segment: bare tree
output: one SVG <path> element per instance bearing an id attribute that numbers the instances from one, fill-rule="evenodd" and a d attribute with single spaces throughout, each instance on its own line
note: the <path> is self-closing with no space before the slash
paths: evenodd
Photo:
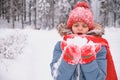
<path id="1" fill-rule="evenodd" d="M 10 6 L 11 8 L 10 4 L 10 0 L 9 0 L 5 3 L 7 4 L 6 7 L 6 18 L 9 24 L 10 20 L 10 14 L 11 16 L 10 11 Z"/>
<path id="2" fill-rule="evenodd" d="M 39 0 L 38 5 L 38 13 L 39 21 L 40 23 L 38 24 L 42 27 L 39 27 L 45 29 L 47 28 L 47 24 L 49 23 L 45 23 L 50 20 L 47 20 L 47 15 L 49 15 L 50 7 L 50 3 L 47 2 L 49 1 L 43 0 Z"/>
<path id="3" fill-rule="evenodd" d="M 24 21 L 26 21 L 26 0 L 23 0 L 23 7 L 24 17 Z"/>
<path id="4" fill-rule="evenodd" d="M 10 1 L 11 9 L 10 13 L 11 11 L 10 15 L 11 14 L 12 23 L 12 27 L 15 28 L 15 24 L 14 17 L 14 11 L 13 0 Z"/>
<path id="5" fill-rule="evenodd" d="M 21 0 L 21 18 L 22 28 L 24 28 L 24 9 L 23 4 L 24 6 L 24 0 Z"/>
<path id="6" fill-rule="evenodd" d="M 2 0 L 0 0 L 0 18 L 2 15 Z"/>
<path id="7" fill-rule="evenodd" d="M 36 7 L 37 9 L 36 4 L 37 3 L 36 0 L 33 1 L 34 7 L 33 11 L 34 9 L 34 24 L 36 30 L 36 28 L 37 16 L 37 12 Z"/>
<path id="8" fill-rule="evenodd" d="M 31 11 L 32 1 L 30 0 L 29 5 L 29 13 L 28 11 L 29 17 L 29 25 L 31 25 Z"/>
<path id="9" fill-rule="evenodd" d="M 4 10 L 5 6 L 4 8 L 5 0 L 1 0 L 1 11 L 2 15 L 1 13 L 3 20 L 5 17 L 5 8 Z"/>

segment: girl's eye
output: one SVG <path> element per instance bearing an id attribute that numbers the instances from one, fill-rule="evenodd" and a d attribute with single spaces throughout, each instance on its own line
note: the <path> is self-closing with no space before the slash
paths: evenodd
<path id="1" fill-rule="evenodd" d="M 80 25 L 76 24 L 72 26 L 77 27 Z"/>
<path id="2" fill-rule="evenodd" d="M 86 28 L 89 27 L 85 24 L 81 25 L 84 27 L 82 28 Z"/>

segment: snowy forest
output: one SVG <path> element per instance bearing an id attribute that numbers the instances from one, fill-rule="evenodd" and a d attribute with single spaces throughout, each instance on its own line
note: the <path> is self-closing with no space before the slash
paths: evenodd
<path id="1" fill-rule="evenodd" d="M 50 63 L 52 59 L 54 44 L 55 46 L 56 42 L 62 39 L 60 35 L 58 33 L 56 29 L 58 24 L 61 23 L 66 23 L 70 10 L 73 9 L 74 4 L 78 1 L 83 1 L 81 0 L 0 0 L 0 80 L 53 80 L 50 70 Z M 120 0 L 86 0 L 90 5 L 90 7 L 94 15 L 94 20 L 100 24 L 104 27 L 105 33 L 103 36 L 103 38 L 107 39 L 109 44 L 115 65 L 116 70 L 118 78 L 118 80 L 120 80 L 120 53 L 119 55 L 120 49 L 120 37 L 118 37 L 120 33 Z"/>
<path id="2" fill-rule="evenodd" d="M 22 28 L 22 29 L 26 28 L 27 25 L 32 26 L 32 28 L 37 29 L 51 29 L 56 28 L 59 23 L 65 23 L 68 17 L 70 11 L 73 7 L 73 5 L 78 1 L 82 1 L 80 0 L 0 0 L 0 20 L 3 20 L 7 22 L 10 26 L 4 26 L 6 27 L 9 28 Z M 102 27 L 120 27 L 120 0 L 85 0 L 89 3 L 92 10 L 94 14 L 94 20 L 102 25 L 104 26 Z M 0 28 L 4 28 L 5 27 L 0 25 Z M 18 24 L 21 24 L 21 26 L 16 25 Z"/>

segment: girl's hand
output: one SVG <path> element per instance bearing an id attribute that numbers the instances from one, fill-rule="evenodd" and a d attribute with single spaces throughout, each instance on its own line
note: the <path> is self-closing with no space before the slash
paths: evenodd
<path id="1" fill-rule="evenodd" d="M 94 45 L 87 44 L 82 47 L 81 48 L 81 57 L 79 61 L 80 64 L 86 64 L 91 62 L 96 59 L 96 55 L 99 50 L 100 50 L 101 46 L 99 45 L 94 44 Z"/>
<path id="2" fill-rule="evenodd" d="M 74 45 L 70 45 L 66 47 L 64 51 L 63 49 L 63 59 L 69 64 L 70 64 L 74 65 L 78 63 L 80 58 L 80 52 L 78 47 Z"/>

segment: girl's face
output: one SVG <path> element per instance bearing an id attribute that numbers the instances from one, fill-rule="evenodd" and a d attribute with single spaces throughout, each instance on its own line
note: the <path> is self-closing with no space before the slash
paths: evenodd
<path id="1" fill-rule="evenodd" d="M 75 34 L 85 34 L 89 31 L 89 27 L 87 26 L 88 25 L 83 22 L 77 22 L 73 24 L 72 27 L 72 32 Z"/>

